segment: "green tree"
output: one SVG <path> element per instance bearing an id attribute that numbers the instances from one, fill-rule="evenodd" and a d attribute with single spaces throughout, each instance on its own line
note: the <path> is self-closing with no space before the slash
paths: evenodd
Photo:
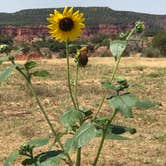
<path id="1" fill-rule="evenodd" d="M 157 34 L 152 41 L 152 45 L 154 48 L 158 48 L 160 50 L 161 54 L 166 55 L 166 32 L 161 32 Z"/>

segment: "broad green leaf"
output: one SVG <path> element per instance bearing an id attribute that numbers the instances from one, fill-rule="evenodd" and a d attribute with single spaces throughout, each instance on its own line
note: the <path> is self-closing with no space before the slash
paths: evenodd
<path id="1" fill-rule="evenodd" d="M 24 65 L 27 70 L 29 70 L 36 67 L 37 65 L 38 64 L 34 61 L 29 61 L 24 64 Z"/>
<path id="2" fill-rule="evenodd" d="M 132 94 L 127 93 L 119 96 L 113 96 L 110 100 L 109 98 L 109 103 L 113 109 L 114 109 L 120 112 L 126 117 L 127 117 L 131 118 L 132 116 L 132 106 L 133 108 L 136 104 L 137 100 L 137 98 Z"/>
<path id="3" fill-rule="evenodd" d="M 40 166 L 59 166 L 61 160 L 64 156 L 63 152 L 60 150 L 55 151 L 55 150 L 53 151 L 49 151 L 42 153 L 37 156 L 36 157 Z"/>
<path id="4" fill-rule="evenodd" d="M 41 71 L 36 71 L 31 74 L 34 76 L 42 77 L 46 77 L 50 76 L 50 73 L 48 71 L 44 70 L 39 70 Z"/>
<path id="5" fill-rule="evenodd" d="M 127 41 L 117 40 L 113 41 L 111 41 L 110 44 L 110 49 L 112 53 L 112 54 L 115 58 L 117 60 L 123 53 L 127 46 Z"/>
<path id="6" fill-rule="evenodd" d="M 81 122 L 80 121 L 84 116 L 84 115 L 81 111 L 75 110 L 67 110 L 69 111 L 65 111 L 62 116 L 61 119 L 61 123 L 65 126 L 63 127 L 70 128 L 77 122 Z"/>
<path id="7" fill-rule="evenodd" d="M 131 134 L 135 134 L 136 133 L 136 129 L 135 128 L 131 128 L 123 126 L 115 125 L 111 124 L 108 129 L 109 129 L 112 134 L 122 134 L 126 132 L 129 132 Z"/>
<path id="8" fill-rule="evenodd" d="M 95 137 L 96 137 L 97 131 L 93 124 L 91 123 L 83 123 L 80 127 L 76 132 L 74 136 L 75 143 L 77 148 L 84 146 L 86 144 Z"/>
<path id="9" fill-rule="evenodd" d="M 116 90 L 116 86 L 112 84 L 109 82 L 103 82 L 101 83 L 103 88 L 108 89 Z"/>
<path id="10" fill-rule="evenodd" d="M 0 58 L 0 66 L 4 61 L 8 61 L 9 60 L 9 56 L 3 56 L 1 57 Z"/>
<path id="11" fill-rule="evenodd" d="M 10 76 L 11 72 L 15 69 L 16 65 L 12 65 L 8 67 L 2 71 L 0 71 L 0 81 L 4 81 Z"/>
<path id="12" fill-rule="evenodd" d="M 74 137 L 67 139 L 64 145 L 64 151 L 67 153 L 72 150 L 75 150 L 77 148 L 75 142 L 75 137 Z"/>
<path id="13" fill-rule="evenodd" d="M 155 107 L 156 105 L 156 103 L 152 101 L 145 99 L 146 100 L 141 100 L 137 101 L 136 106 L 136 108 L 143 110 L 149 109 Z"/>
<path id="14" fill-rule="evenodd" d="M 13 152 L 8 156 L 8 157 L 5 162 L 4 165 L 5 166 L 11 166 L 13 161 L 19 156 L 19 154 L 18 150 Z"/>
<path id="15" fill-rule="evenodd" d="M 105 138 L 107 139 L 120 140 L 129 140 L 131 139 L 117 134 L 114 134 L 110 131 L 112 130 L 108 130 Z M 102 137 L 103 133 L 103 130 L 99 129 L 101 130 L 98 130 L 97 137 Z"/>
<path id="16" fill-rule="evenodd" d="M 32 140 L 26 143 L 26 144 L 37 147 L 40 147 L 45 145 L 48 144 L 49 140 L 49 138 L 47 137 L 45 138 L 41 138 Z"/>

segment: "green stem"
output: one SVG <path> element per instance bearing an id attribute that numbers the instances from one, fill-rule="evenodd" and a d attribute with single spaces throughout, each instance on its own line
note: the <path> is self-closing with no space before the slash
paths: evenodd
<path id="1" fill-rule="evenodd" d="M 78 89 L 77 91 L 78 87 L 78 74 L 79 66 L 77 63 L 76 68 L 76 72 L 75 85 L 74 93 L 76 105 L 78 110 L 79 110 L 79 106 L 78 97 L 78 93 L 77 95 Z"/>
<path id="2" fill-rule="evenodd" d="M 76 166 L 80 166 L 81 164 L 81 147 L 77 149 L 76 164 Z"/>
<path id="3" fill-rule="evenodd" d="M 103 105 L 107 95 L 107 91 L 105 89 L 105 91 L 100 104 L 95 115 L 94 114 L 93 120 L 95 120 Z M 110 81 L 112 84 L 113 79 L 114 80 L 116 73 L 118 69 L 119 64 L 121 59 L 121 58 L 120 56 L 116 62 L 115 66 L 113 70 L 112 76 Z"/>
<path id="4" fill-rule="evenodd" d="M 76 103 L 73 96 L 71 87 L 70 76 L 70 71 L 69 58 L 69 51 L 68 53 L 69 49 L 67 41 L 66 44 L 66 52 L 67 66 L 67 75 L 68 87 L 71 99 L 73 103 L 75 109 L 77 109 Z"/>
<path id="5" fill-rule="evenodd" d="M 97 163 L 102 149 L 104 144 L 105 139 L 108 129 L 109 126 L 112 122 L 117 112 L 118 111 L 114 110 L 111 117 L 107 123 L 104 130 L 103 129 L 102 138 L 99 146 L 96 157 L 94 161 L 93 166 L 96 166 Z"/>
<path id="6" fill-rule="evenodd" d="M 136 27 L 134 27 L 130 32 L 127 37 L 126 40 L 127 41 L 128 41 L 135 31 L 136 29 Z"/>
<path id="7" fill-rule="evenodd" d="M 39 107 L 41 111 L 44 116 L 44 117 L 48 124 L 51 130 L 55 137 L 56 137 L 56 133 L 55 129 L 54 129 L 52 124 L 49 119 L 44 108 L 41 103 L 38 96 L 37 95 L 34 89 L 33 88 L 32 84 L 31 83 L 28 79 L 24 72 L 18 67 L 16 67 L 16 70 L 23 76 L 26 81 L 28 86 L 31 91 L 32 95 L 34 96 Z M 73 166 L 72 161 L 70 157 L 69 154 L 66 154 L 66 155 L 68 159 L 70 164 L 68 165 L 72 166 L 72 164 Z M 59 139 L 58 138 L 58 142 L 62 150 L 64 151 L 63 145 Z M 14 63 L 16 62 L 12 61 L 13 64 L 16 64 Z"/>
<path id="8" fill-rule="evenodd" d="M 77 108 L 79 111 L 79 105 L 77 92 L 78 84 L 78 76 L 79 66 L 80 65 L 76 64 L 76 71 L 75 82 L 74 95 Z M 80 166 L 81 164 L 81 150 L 82 148 L 81 147 L 77 149 L 76 160 L 76 166 Z M 81 123 L 80 124 L 81 126 Z"/>

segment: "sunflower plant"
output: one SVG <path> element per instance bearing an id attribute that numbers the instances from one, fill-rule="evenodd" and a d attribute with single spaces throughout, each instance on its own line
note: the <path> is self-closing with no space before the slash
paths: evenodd
<path id="1" fill-rule="evenodd" d="M 117 76 L 118 69 L 122 55 L 132 35 L 143 32 L 144 26 L 142 22 L 137 22 L 132 30 L 129 32 L 121 34 L 119 40 L 111 41 L 110 44 L 110 49 L 115 60 L 115 64 L 111 76 L 108 75 L 108 79 L 101 83 L 104 92 L 98 107 L 94 109 L 95 111 L 90 110 L 86 108 L 82 108 L 78 98 L 78 77 L 80 68 L 85 68 L 88 62 L 87 47 L 83 47 L 77 50 L 74 57 L 76 68 L 76 72 L 74 81 L 71 81 L 71 77 L 69 53 L 70 46 L 69 42 L 74 40 L 81 35 L 82 30 L 85 26 L 84 21 L 84 15 L 78 10 L 74 12 L 74 8 L 69 8 L 65 7 L 62 13 L 56 10 L 50 16 L 47 20 L 51 23 L 48 25 L 50 36 L 60 42 L 66 42 L 67 77 L 68 89 L 73 107 L 65 111 L 62 115 L 60 121 L 63 126 L 64 130 L 61 131 L 57 130 L 50 120 L 45 109 L 42 104 L 34 88 L 33 87 L 31 79 L 36 76 L 45 77 L 50 74 L 46 71 L 36 69 L 37 63 L 34 61 L 28 61 L 23 65 L 17 64 L 14 58 L 17 53 L 14 55 L 7 52 L 7 55 L 0 58 L 0 65 L 5 61 L 11 62 L 11 65 L 6 68 L 2 71 L 0 71 L 0 81 L 6 80 L 14 69 L 17 70 L 24 79 L 31 93 L 34 97 L 41 112 L 52 132 L 54 139 L 49 139 L 49 137 L 32 140 L 21 145 L 16 151 L 12 152 L 6 160 L 3 166 L 10 166 L 14 160 L 20 156 L 25 157 L 21 164 L 23 165 L 36 166 L 58 166 L 61 162 L 62 165 L 77 166 L 83 165 L 81 162 L 81 155 L 82 149 L 85 145 L 89 144 L 91 140 L 97 137 L 99 141 L 99 147 L 96 146 L 96 156 L 94 157 L 93 166 L 97 165 L 100 155 L 102 149 L 106 140 L 130 140 L 130 138 L 124 136 L 121 134 L 128 132 L 132 134 L 136 133 L 136 129 L 125 126 L 116 125 L 113 121 L 118 113 L 127 118 L 133 118 L 132 109 L 143 103 L 145 107 L 149 104 L 144 101 L 140 101 L 136 96 L 129 91 L 129 84 L 125 78 Z M 52 142 L 51 150 L 39 153 L 38 154 L 34 153 L 34 149 L 48 144 L 51 140 Z M 109 116 L 102 116 L 100 115 L 104 102 L 106 102 L 110 105 L 111 111 Z M 5 52 L 6 46 L 0 46 L 1 52 Z M 76 157 L 72 157 L 74 153 Z M 110 91 L 112 95 L 110 97 Z"/>

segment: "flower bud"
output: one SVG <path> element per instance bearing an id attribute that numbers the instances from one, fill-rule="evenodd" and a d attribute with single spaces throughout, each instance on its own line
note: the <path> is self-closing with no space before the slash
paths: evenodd
<path id="1" fill-rule="evenodd" d="M 5 44 L 1 44 L 3 45 L 0 45 L 0 53 L 3 53 L 7 51 L 8 47 L 9 46 Z"/>
<path id="2" fill-rule="evenodd" d="M 81 48 L 81 49 L 77 51 L 76 57 L 76 61 L 80 66 L 85 67 L 86 66 L 88 62 L 88 58 L 87 53 L 88 51 L 86 47 L 85 47 Z"/>
<path id="3" fill-rule="evenodd" d="M 135 24 L 137 34 L 138 33 L 142 33 L 145 28 L 144 23 L 140 21 L 137 21 Z"/>

